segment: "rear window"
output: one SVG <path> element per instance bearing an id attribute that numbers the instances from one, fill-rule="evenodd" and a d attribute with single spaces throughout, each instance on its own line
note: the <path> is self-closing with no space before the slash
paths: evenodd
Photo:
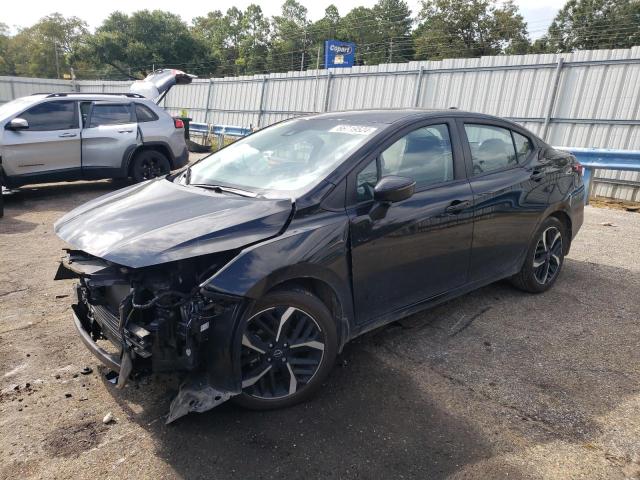
<path id="1" fill-rule="evenodd" d="M 145 122 L 156 121 L 159 117 L 149 108 L 141 104 L 136 103 L 135 106 L 136 116 L 139 123 Z"/>
<path id="2" fill-rule="evenodd" d="M 93 106 L 89 127 L 124 124 L 133 122 L 129 105 L 119 104 L 108 105 L 98 104 Z"/>
<path id="3" fill-rule="evenodd" d="M 517 158 L 510 130 L 492 125 L 478 124 L 464 124 L 471 152 L 473 164 L 473 174 L 477 175 L 514 166 L 517 164 Z"/>
<path id="4" fill-rule="evenodd" d="M 527 137 L 520 134 L 514 131 L 512 131 L 514 141 L 516 149 L 519 164 L 522 163 L 526 160 L 533 149 L 531 141 Z"/>

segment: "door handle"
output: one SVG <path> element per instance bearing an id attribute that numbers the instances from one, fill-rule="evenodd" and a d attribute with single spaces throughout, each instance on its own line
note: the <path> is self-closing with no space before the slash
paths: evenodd
<path id="1" fill-rule="evenodd" d="M 68 138 L 75 137 L 78 135 L 74 133 L 64 133 L 59 135 L 59 137 L 63 138 Z"/>
<path id="2" fill-rule="evenodd" d="M 127 130 L 118 130 L 118 133 L 130 133 L 134 131 L 131 129 Z"/>
<path id="3" fill-rule="evenodd" d="M 445 213 L 455 214 L 459 213 L 464 210 L 472 206 L 472 202 L 470 201 L 465 201 L 455 200 L 457 201 L 453 201 L 450 205 L 445 208 Z"/>
<path id="4" fill-rule="evenodd" d="M 541 171 L 537 170 L 535 170 L 531 173 L 530 178 L 531 180 L 536 181 L 536 182 L 541 180 L 545 177 L 545 173 Z"/>

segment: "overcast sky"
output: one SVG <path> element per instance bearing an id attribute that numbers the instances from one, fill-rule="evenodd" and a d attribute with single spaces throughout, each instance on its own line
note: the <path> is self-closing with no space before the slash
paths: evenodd
<path id="1" fill-rule="evenodd" d="M 118 10 L 128 13 L 144 9 L 158 9 L 170 11 L 179 15 L 189 23 L 195 16 L 201 16 L 214 9 L 225 10 L 233 6 L 243 9 L 251 3 L 258 3 L 268 17 L 279 13 L 281 1 L 249 0 L 219 0 L 214 2 L 163 0 L 108 0 L 104 1 L 70 0 L 55 2 L 48 0 L 28 0 L 28 7 L 20 2 L 5 2 L 0 17 L 0 22 L 8 24 L 14 34 L 19 27 L 30 26 L 40 18 L 56 11 L 66 16 L 76 16 L 85 20 L 93 30 L 113 11 Z M 566 0 L 515 0 L 529 25 L 531 37 L 536 38 L 543 34 L 550 22 Z M 322 17 L 326 6 L 332 3 L 336 5 L 341 15 L 344 15 L 355 6 L 373 6 L 377 0 L 298 0 L 309 9 L 310 19 L 316 20 Z M 407 0 L 414 14 L 419 10 L 419 0 Z"/>

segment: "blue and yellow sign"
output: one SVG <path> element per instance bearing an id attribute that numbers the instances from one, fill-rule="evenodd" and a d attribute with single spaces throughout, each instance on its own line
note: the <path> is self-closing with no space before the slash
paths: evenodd
<path id="1" fill-rule="evenodd" d="M 325 43 L 325 68 L 330 68 L 351 67 L 354 65 L 355 57 L 355 43 L 343 42 L 335 40 L 327 40 Z"/>

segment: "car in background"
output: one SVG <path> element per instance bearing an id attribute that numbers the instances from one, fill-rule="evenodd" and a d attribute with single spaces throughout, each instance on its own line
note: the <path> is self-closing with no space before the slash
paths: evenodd
<path id="1" fill-rule="evenodd" d="M 507 277 L 523 291 L 538 293 L 548 290 L 557 280 L 572 241 L 582 224 L 585 194 L 581 166 L 571 154 L 558 151 L 521 126 L 496 117 L 459 111 L 390 110 L 329 113 L 284 121 L 243 138 L 179 172 L 102 196 L 66 214 L 55 225 L 55 233 L 71 247 L 56 277 L 78 279 L 72 317 L 84 344 L 104 363 L 119 373 L 119 386 L 133 373 L 180 372 L 186 379 L 171 406 L 169 422 L 190 411 L 204 411 L 232 397 L 248 408 L 265 409 L 289 406 L 308 398 L 321 387 L 338 353 L 349 340 L 375 328 Z"/>
<path id="2" fill-rule="evenodd" d="M 188 161 L 183 120 L 172 117 L 151 98 L 164 96 L 173 85 L 189 83 L 193 77 L 180 71 L 165 69 L 154 72 L 145 79 L 131 85 L 132 92 L 119 94 L 65 93 L 36 94 L 11 101 L 0 107 L 0 185 L 11 189 L 30 184 L 63 181 L 130 178 L 138 182 L 166 174 L 185 165 Z M 0 194 L 0 217 L 2 213 L 2 199 Z"/>

